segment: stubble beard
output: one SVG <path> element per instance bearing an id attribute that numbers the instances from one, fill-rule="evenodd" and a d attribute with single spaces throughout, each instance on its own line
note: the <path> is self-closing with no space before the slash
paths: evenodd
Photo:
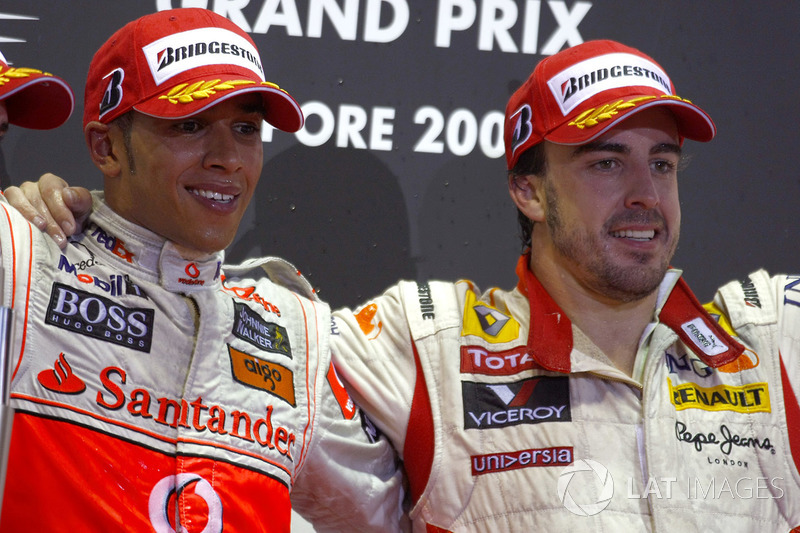
<path id="1" fill-rule="evenodd" d="M 577 228 L 571 230 L 565 226 L 559 212 L 557 195 L 549 181 L 546 185 L 546 198 L 547 208 L 546 221 L 552 242 L 559 253 L 585 273 L 584 279 L 579 281 L 593 290 L 612 300 L 626 303 L 641 300 L 654 292 L 661 283 L 677 246 L 678 234 L 673 234 L 670 238 L 669 251 L 658 264 L 652 264 L 652 253 L 632 253 L 635 265 L 622 265 L 608 250 L 608 246 L 601 243 L 599 236 L 586 233 Z M 602 230 L 604 235 L 610 235 L 610 227 L 619 223 L 621 217 L 615 217 L 606 222 Z M 658 220 L 661 226 L 666 227 L 661 213 L 653 212 L 646 217 Z"/>

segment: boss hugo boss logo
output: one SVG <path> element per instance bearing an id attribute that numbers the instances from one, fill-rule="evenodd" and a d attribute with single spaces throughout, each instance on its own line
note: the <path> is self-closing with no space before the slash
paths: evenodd
<path id="1" fill-rule="evenodd" d="M 45 319 L 45 323 L 73 332 L 140 351 L 149 353 L 151 348 L 154 314 L 154 310 L 141 308 L 129 308 L 118 304 L 110 299 L 54 282 Z"/>

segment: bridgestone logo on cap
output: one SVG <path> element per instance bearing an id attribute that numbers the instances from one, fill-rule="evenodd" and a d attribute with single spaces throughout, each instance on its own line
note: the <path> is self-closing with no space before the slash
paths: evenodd
<path id="1" fill-rule="evenodd" d="M 612 53 L 582 61 L 559 73 L 548 81 L 548 85 L 564 116 L 568 115 L 574 108 L 593 96 L 607 90 L 636 85 L 650 87 L 665 94 L 672 94 L 670 81 L 666 73 L 653 63 L 637 55 L 622 53 Z"/>
<path id="2" fill-rule="evenodd" d="M 223 64 L 232 64 L 249 69 L 263 81 L 264 77 L 263 70 L 258 52 L 247 40 L 233 32 L 222 28 L 200 28 L 170 35 L 146 45 L 142 49 L 157 86 L 173 77 L 198 67 Z"/>

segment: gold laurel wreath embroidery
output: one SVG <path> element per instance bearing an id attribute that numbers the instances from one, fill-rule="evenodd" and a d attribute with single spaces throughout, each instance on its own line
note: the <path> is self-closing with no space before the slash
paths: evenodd
<path id="1" fill-rule="evenodd" d="M 194 82 L 193 84 L 180 84 L 171 89 L 169 92 L 159 97 L 159 99 L 165 99 L 174 104 L 182 104 L 191 103 L 199 99 L 207 98 L 217 93 L 217 91 L 230 90 L 242 85 L 254 84 L 257 83 L 249 80 L 228 80 L 223 82 L 219 79 L 215 80 Z M 261 85 L 266 85 L 281 90 L 276 84 L 269 82 L 261 82 Z"/>
<path id="2" fill-rule="evenodd" d="M 31 74 L 40 74 L 44 73 L 41 70 L 29 68 L 18 68 L 10 67 L 4 72 L 2 72 L 2 67 L 0 67 L 0 87 L 6 83 L 10 82 L 12 78 L 14 79 L 25 78 L 30 77 Z"/>
<path id="3" fill-rule="evenodd" d="M 631 99 L 627 101 L 621 100 L 610 104 L 606 104 L 598 108 L 592 108 L 585 111 L 579 115 L 567 125 L 575 126 L 581 129 L 594 127 L 600 123 L 610 119 L 617 115 L 620 111 L 634 107 L 645 101 L 649 101 L 658 98 L 655 96 L 648 96 Z M 664 95 L 660 97 L 691 103 L 690 101 L 674 95 Z"/>

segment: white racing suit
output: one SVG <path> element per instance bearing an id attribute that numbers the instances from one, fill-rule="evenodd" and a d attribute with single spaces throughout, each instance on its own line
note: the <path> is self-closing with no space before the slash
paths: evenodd
<path id="1" fill-rule="evenodd" d="M 3 305 L 13 306 L 12 397 L 15 414 L 0 528 L 4 533 L 42 531 L 267 532 L 289 532 L 291 503 L 321 531 L 400 531 L 401 479 L 390 444 L 376 433 L 345 393 L 330 362 L 329 340 L 330 312 L 293 267 L 281 259 L 264 259 L 236 267 L 221 267 L 222 253 L 191 261 L 181 258 L 174 245 L 112 213 L 98 193 L 89 226 L 62 251 L 5 204 L 0 205 L 0 240 L 5 277 Z"/>
<path id="2" fill-rule="evenodd" d="M 530 272 L 526 255 L 518 265 L 519 284 L 514 291 L 490 290 L 481 295 L 470 282 L 401 282 L 356 312 L 335 312 L 332 333 L 333 357 L 350 393 L 402 453 L 413 502 L 411 513 L 414 532 L 659 531 L 787 532 L 800 524 L 800 410 L 796 399 L 800 386 L 800 277 L 770 276 L 761 271 L 724 287 L 704 310 L 674 269 L 668 272 L 660 288 L 657 311 L 640 344 L 632 378 L 622 373 L 565 315 Z"/>

